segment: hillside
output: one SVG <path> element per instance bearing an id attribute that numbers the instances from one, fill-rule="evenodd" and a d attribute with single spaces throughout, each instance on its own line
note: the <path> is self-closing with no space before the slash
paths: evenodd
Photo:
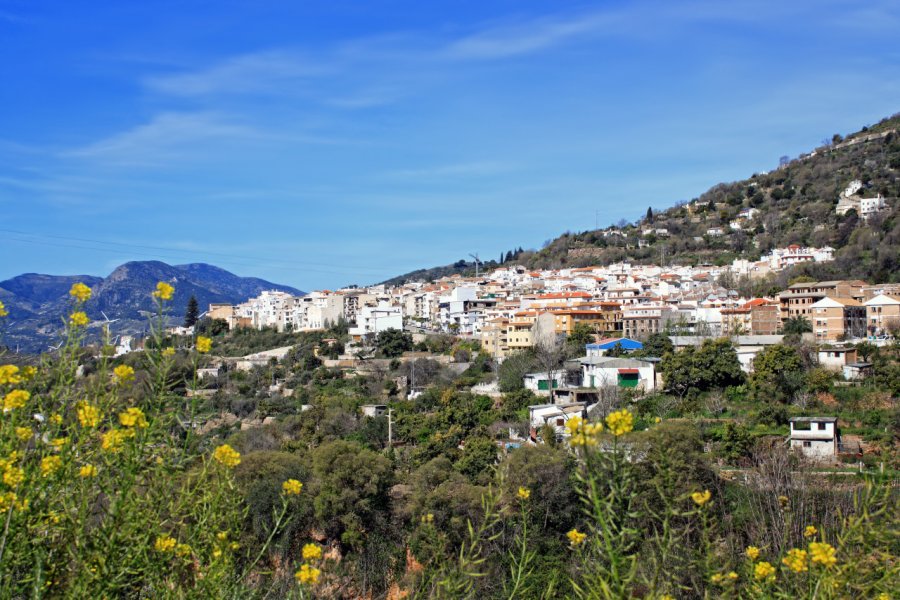
<path id="1" fill-rule="evenodd" d="M 561 235 L 538 250 L 524 251 L 510 261 L 531 268 L 577 267 L 618 262 L 681 264 L 727 264 L 736 258 L 757 259 L 771 249 L 796 244 L 815 247 L 830 246 L 836 249 L 834 262 L 803 265 L 779 276 L 783 279 L 803 274 L 826 279 L 852 276 L 878 282 L 898 281 L 900 274 L 900 221 L 897 217 L 900 192 L 900 113 L 845 137 L 835 135 L 830 143 L 793 159 L 782 157 L 778 168 L 766 173 L 754 174 L 742 181 L 717 184 L 690 202 L 657 211 L 635 223 Z M 881 194 L 889 207 L 864 223 L 853 210 L 841 217 L 834 212 L 841 193 L 853 179 L 863 182 L 859 194 L 869 198 Z M 389 280 L 395 282 L 433 278 L 452 273 L 474 274 L 473 264 L 457 264 L 420 270 Z M 742 210 L 753 208 L 759 212 L 735 231 L 730 226 Z M 660 235 L 642 233 L 649 228 L 666 231 Z M 723 235 L 708 235 L 711 228 L 721 228 Z M 610 220 L 618 220 L 618 215 L 610 214 Z"/>
<path id="2" fill-rule="evenodd" d="M 237 303 L 259 294 L 262 290 L 275 289 L 299 295 L 304 292 L 291 287 L 272 283 L 261 279 L 240 277 L 215 266 L 199 263 L 173 266 L 157 261 L 139 261 L 126 263 L 118 267 L 105 278 L 90 276 L 59 276 L 36 274 L 24 274 L 0 283 L 0 298 L 10 311 L 8 328 L 3 341 L 7 346 L 25 351 L 41 351 L 58 339 L 64 314 L 69 306 L 68 290 L 74 282 L 81 281 L 93 288 L 93 296 L 84 308 L 88 316 L 98 321 L 92 331 L 99 333 L 99 326 L 104 314 L 117 322 L 111 328 L 115 334 L 142 332 L 146 326 L 145 313 L 154 309 L 149 293 L 160 280 L 173 283 L 176 291 L 171 305 L 173 317 L 180 319 L 191 296 L 196 296 L 202 311 L 209 303 L 220 302 Z"/>

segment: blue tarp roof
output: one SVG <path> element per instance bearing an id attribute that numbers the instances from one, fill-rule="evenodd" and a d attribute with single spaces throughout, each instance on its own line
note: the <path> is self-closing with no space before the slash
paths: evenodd
<path id="1" fill-rule="evenodd" d="M 619 338 L 621 339 L 608 340 L 598 343 L 587 344 L 585 348 L 593 350 L 608 350 L 614 347 L 616 344 L 620 344 L 623 349 L 628 350 L 635 350 L 642 349 L 643 345 L 641 342 L 627 338 Z"/>

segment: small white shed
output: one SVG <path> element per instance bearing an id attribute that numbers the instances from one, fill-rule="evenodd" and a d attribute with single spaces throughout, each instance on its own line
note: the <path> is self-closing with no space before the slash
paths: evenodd
<path id="1" fill-rule="evenodd" d="M 836 417 L 792 417 L 790 421 L 790 436 L 789 440 L 791 448 L 799 451 L 806 457 L 817 460 L 829 460 L 834 459 L 838 452 L 839 442 L 839 435 Z"/>

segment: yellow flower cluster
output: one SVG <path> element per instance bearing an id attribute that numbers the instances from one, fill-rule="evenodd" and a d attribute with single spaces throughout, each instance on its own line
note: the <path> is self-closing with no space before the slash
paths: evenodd
<path id="1" fill-rule="evenodd" d="M 796 573 L 806 572 L 808 570 L 807 553 L 805 550 L 794 548 L 788 551 L 787 556 L 782 559 L 783 564 Z"/>
<path id="2" fill-rule="evenodd" d="M 183 558 L 188 557 L 192 554 L 192 549 L 190 545 L 183 543 L 179 543 L 175 548 L 175 552 L 176 556 Z"/>
<path id="3" fill-rule="evenodd" d="M 809 545 L 809 552 L 812 562 L 820 564 L 827 568 L 833 566 L 837 561 L 835 556 L 836 552 L 836 549 L 828 543 L 820 542 L 811 542 Z"/>
<path id="4" fill-rule="evenodd" d="M 302 584 L 316 585 L 318 582 L 321 571 L 317 568 L 313 567 L 308 564 L 303 564 L 298 572 L 296 572 L 295 577 L 298 582 Z"/>
<path id="5" fill-rule="evenodd" d="M 725 585 L 735 583 L 739 577 L 737 573 L 733 571 L 726 574 L 721 574 L 717 573 L 711 576 L 711 583 L 719 585 Z"/>
<path id="6" fill-rule="evenodd" d="M 694 492 L 691 494 L 691 498 L 695 504 L 701 507 L 705 505 L 710 501 L 711 497 L 711 492 L 708 490 L 701 492 Z"/>
<path id="7" fill-rule="evenodd" d="M 42 477 L 48 477 L 52 475 L 57 471 L 58 471 L 62 464 L 62 459 L 58 456 L 47 456 L 42 459 L 40 465 L 40 470 Z"/>
<path id="8" fill-rule="evenodd" d="M 162 355 L 166 357 L 170 357 L 175 355 L 175 349 L 172 347 L 167 347 L 162 351 Z"/>
<path id="9" fill-rule="evenodd" d="M 90 299 L 92 295 L 92 290 L 86 285 L 80 282 L 73 284 L 68 294 L 79 302 L 83 303 Z"/>
<path id="10" fill-rule="evenodd" d="M 206 337 L 202 336 L 198 336 L 196 343 L 196 350 L 200 353 L 207 353 L 211 350 L 212 344 L 211 338 Z"/>
<path id="11" fill-rule="evenodd" d="M 177 543 L 175 539 L 168 535 L 157 536 L 154 545 L 155 550 L 163 553 L 173 551 L 175 548 Z"/>
<path id="12" fill-rule="evenodd" d="M 754 578 L 758 581 L 774 581 L 776 571 L 774 566 L 765 561 L 761 561 L 754 566 Z"/>
<path id="13" fill-rule="evenodd" d="M 135 376 L 135 371 L 131 366 L 122 364 L 124 365 L 119 365 L 114 368 L 113 373 L 118 383 L 126 383 L 134 380 Z"/>
<path id="14" fill-rule="evenodd" d="M 31 429 L 27 427 L 16 427 L 15 430 L 16 437 L 21 441 L 26 441 L 30 440 L 33 435 L 33 433 Z"/>
<path id="15" fill-rule="evenodd" d="M 816 527 L 812 525 L 809 525 L 805 528 L 803 536 L 808 538 L 817 535 L 818 531 Z"/>
<path id="16" fill-rule="evenodd" d="M 569 540 L 572 547 L 576 547 L 583 543 L 587 539 L 587 534 L 579 532 L 578 530 L 574 528 L 568 532 L 567 532 L 566 536 Z"/>
<path id="17" fill-rule="evenodd" d="M 123 445 L 126 440 L 134 435 L 133 430 L 110 429 L 110 430 L 103 434 L 101 438 L 101 448 L 106 451 L 113 453 L 117 453 L 121 451 Z"/>
<path id="18" fill-rule="evenodd" d="M 30 392 L 24 390 L 14 390 L 5 395 L 3 402 L 3 411 L 8 412 L 15 409 L 24 407 L 26 402 L 31 398 Z"/>
<path id="19" fill-rule="evenodd" d="M 76 410 L 76 416 L 81 426 L 85 428 L 93 428 L 98 426 L 101 418 L 101 413 L 98 408 L 86 402 L 80 402 Z"/>
<path id="20" fill-rule="evenodd" d="M 519 499 L 524 501 L 530 499 L 530 490 L 527 488 L 519 486 L 518 490 L 517 495 Z"/>
<path id="21" fill-rule="evenodd" d="M 22 382 L 22 376 L 19 367 L 14 365 L 2 365 L 0 368 L 0 385 L 15 385 Z"/>
<path id="22" fill-rule="evenodd" d="M 8 316 L 8 311 L 2 301 L 0 301 L 0 318 Z"/>
<path id="23" fill-rule="evenodd" d="M 303 485 L 301 482 L 295 479 L 289 479 L 284 481 L 282 485 L 282 490 L 285 495 L 298 495 L 301 493 Z M 239 454 L 238 456 L 238 464 L 239 462 Z"/>
<path id="24" fill-rule="evenodd" d="M 81 467 L 79 471 L 79 476 L 83 478 L 89 478 L 97 476 L 97 469 L 92 465 L 88 464 Z"/>
<path id="25" fill-rule="evenodd" d="M 602 423 L 587 423 L 579 416 L 574 416 L 566 421 L 565 426 L 570 436 L 570 445 L 575 446 L 593 446 L 597 444 L 596 436 L 602 432 L 603 427 Z"/>
<path id="26" fill-rule="evenodd" d="M 232 468 L 240 464 L 241 460 L 241 455 L 228 444 L 224 444 L 216 448 L 213 453 L 213 458 L 218 462 L 230 468 Z"/>
<path id="27" fill-rule="evenodd" d="M 758 547 L 752 546 L 748 546 L 745 551 L 745 555 L 752 561 L 756 561 L 760 555 L 760 551 Z"/>
<path id="28" fill-rule="evenodd" d="M 77 311 L 72 313 L 69 317 L 69 321 L 72 326 L 79 327 L 85 326 L 89 324 L 90 320 L 86 314 L 82 311 Z"/>
<path id="29" fill-rule="evenodd" d="M 434 517 L 433 513 L 427 513 L 427 514 L 421 516 L 421 522 L 424 524 L 428 524 L 433 523 L 434 519 Z"/>
<path id="30" fill-rule="evenodd" d="M 174 287 L 169 284 L 165 282 L 158 282 L 156 288 L 154 292 L 152 292 L 152 296 L 161 300 L 167 301 L 172 299 L 174 292 Z"/>
<path id="31" fill-rule="evenodd" d="M 302 552 L 302 556 L 304 561 L 312 561 L 321 559 L 323 555 L 323 551 L 320 545 L 312 543 L 308 543 L 303 546 Z"/>
<path id="32" fill-rule="evenodd" d="M 3 475 L 2 479 L 3 483 L 12 488 L 16 487 L 24 480 L 25 476 L 24 470 L 11 464 L 7 464 L 3 470 Z"/>
<path id="33" fill-rule="evenodd" d="M 61 450 L 64 445 L 69 442 L 68 437 L 58 437 L 50 441 L 50 445 L 56 450 Z"/>
<path id="34" fill-rule="evenodd" d="M 142 410 L 136 407 L 132 407 L 119 414 L 119 420 L 122 426 L 126 427 L 143 428 L 147 428 L 149 424 Z"/>
<path id="35" fill-rule="evenodd" d="M 614 436 L 620 436 L 630 432 L 633 430 L 633 415 L 626 409 L 622 409 L 609 414 L 606 418 L 606 422 L 608 429 L 612 432 Z"/>

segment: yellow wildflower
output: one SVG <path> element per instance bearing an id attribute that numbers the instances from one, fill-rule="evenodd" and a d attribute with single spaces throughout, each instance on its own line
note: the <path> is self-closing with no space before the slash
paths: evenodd
<path id="1" fill-rule="evenodd" d="M 42 477 L 47 477 L 52 475 L 62 466 L 62 459 L 58 456 L 47 456 L 42 459 L 40 465 L 40 470 Z"/>
<path id="2" fill-rule="evenodd" d="M 661 417 L 657 416 L 656 418 L 655 416 L 654 422 L 658 424 L 659 423 L 662 421 Z"/>
<path id="3" fill-rule="evenodd" d="M 26 366 L 22 368 L 21 373 L 22 378 L 24 381 L 28 381 L 32 379 L 36 376 L 37 372 L 37 368 L 33 366 Z"/>
<path id="4" fill-rule="evenodd" d="M 774 581 L 776 571 L 774 566 L 765 561 L 761 561 L 754 566 L 754 576 L 757 581 L 763 581 L 765 580 Z"/>
<path id="5" fill-rule="evenodd" d="M 794 548 L 789 550 L 787 556 L 782 559 L 782 563 L 794 572 L 799 573 L 808 571 L 807 552 L 801 549 Z"/>
<path id="6" fill-rule="evenodd" d="M 613 434 L 615 436 L 621 436 L 633 430 L 633 415 L 626 409 L 622 409 L 609 414 L 606 418 L 606 425 Z"/>
<path id="7" fill-rule="evenodd" d="M 31 396 L 30 392 L 23 390 L 13 390 L 4 396 L 3 407 L 4 412 L 8 412 L 15 409 L 24 407 L 25 403 L 29 400 Z"/>
<path id="8" fill-rule="evenodd" d="M 665 594 L 660 597 L 660 600 L 675 600 L 675 599 L 672 595 L 668 594 Z"/>
<path id="9" fill-rule="evenodd" d="M 8 364 L 0 366 L 0 385 L 15 385 L 22 382 L 22 378 L 19 372 L 19 367 Z"/>
<path id="10" fill-rule="evenodd" d="M 891 600 L 890 596 L 885 592 L 882 592 L 877 596 L 876 600 Z"/>
<path id="11" fill-rule="evenodd" d="M 72 313 L 69 317 L 69 321 L 72 326 L 78 327 L 85 326 L 89 324 L 90 320 L 86 314 L 82 311 L 77 311 Z"/>
<path id="12" fill-rule="evenodd" d="M 81 467 L 79 471 L 79 476 L 83 478 L 91 478 L 97 476 L 97 469 L 92 465 L 88 464 Z"/>
<path id="13" fill-rule="evenodd" d="M 18 498 L 16 494 L 12 491 L 5 493 L 0 493 L 0 512 L 5 513 L 10 507 L 15 505 Z"/>
<path id="14" fill-rule="evenodd" d="M 570 435 L 575 435 L 580 429 L 583 421 L 582 417 L 576 415 L 568 419 L 565 424 L 565 427 Z"/>
<path id="15" fill-rule="evenodd" d="M 316 585 L 318 582 L 320 574 L 320 570 L 307 564 L 303 564 L 300 569 L 295 575 L 297 581 L 302 584 Z"/>
<path id="16" fill-rule="evenodd" d="M 69 294 L 79 302 L 85 302 L 91 298 L 92 290 L 85 284 L 79 282 L 72 285 Z"/>
<path id="17" fill-rule="evenodd" d="M 32 430 L 27 427 L 16 427 L 15 430 L 16 437 L 21 441 L 26 441 L 30 440 L 33 434 Z"/>
<path id="18" fill-rule="evenodd" d="M 709 502 L 711 498 L 711 492 L 708 490 L 701 492 L 693 492 L 691 495 L 693 502 L 699 506 L 703 506 Z"/>
<path id="19" fill-rule="evenodd" d="M 820 564 L 827 568 L 833 566 L 837 561 L 835 556 L 836 552 L 836 549 L 828 543 L 820 542 L 811 542 L 809 545 L 809 551 L 812 562 Z"/>
<path id="20" fill-rule="evenodd" d="M 50 441 L 50 445 L 54 447 L 54 448 L 58 450 L 62 448 L 68 441 L 68 437 L 59 437 L 54 439 Z"/>
<path id="21" fill-rule="evenodd" d="M 323 554 L 323 550 L 319 545 L 312 543 L 308 543 L 303 546 L 302 552 L 302 556 L 304 561 L 309 561 L 318 560 L 322 558 Z"/>
<path id="22" fill-rule="evenodd" d="M 202 336 L 198 336 L 196 343 L 196 350 L 200 353 L 207 353 L 211 350 L 212 342 L 211 338 L 206 337 Z"/>
<path id="23" fill-rule="evenodd" d="M 817 535 L 818 531 L 816 527 L 812 525 L 808 525 L 805 529 L 803 535 L 808 538 Z"/>
<path id="24" fill-rule="evenodd" d="M 89 428 L 97 427 L 99 424 L 101 416 L 100 410 L 96 407 L 85 402 L 80 402 L 77 408 L 76 415 L 78 420 L 82 427 Z"/>
<path id="25" fill-rule="evenodd" d="M 171 300 L 173 296 L 174 292 L 174 287 L 169 284 L 165 282 L 158 282 L 158 283 L 154 292 L 152 292 L 152 296 L 161 300 Z"/>
<path id="26" fill-rule="evenodd" d="M 789 503 L 789 500 L 787 496 L 781 495 L 779 497 L 778 495 L 778 500 L 782 508 L 787 508 Z"/>
<path id="27" fill-rule="evenodd" d="M 189 557 L 192 553 L 192 549 L 190 545 L 183 543 L 176 545 L 175 554 L 180 557 Z"/>
<path id="28" fill-rule="evenodd" d="M 129 431 L 124 431 L 120 429 L 111 429 L 102 435 L 101 444 L 101 448 L 112 453 L 118 453 L 127 438 L 134 434 Z"/>
<path id="29" fill-rule="evenodd" d="M 232 542 L 229 547 L 230 547 L 231 550 L 234 551 L 238 550 L 240 548 L 240 544 L 236 542 Z"/>
<path id="30" fill-rule="evenodd" d="M 148 427 L 148 422 L 144 414 L 140 408 L 134 407 L 130 407 L 126 411 L 119 414 L 119 420 L 122 426 L 126 427 L 143 428 Z"/>
<path id="31" fill-rule="evenodd" d="M 7 309 L 2 301 L 0 301 L 0 317 L 5 317 L 9 314 Z"/>
<path id="32" fill-rule="evenodd" d="M 760 551 L 758 547 L 752 546 L 748 546 L 745 551 L 745 555 L 752 561 L 757 560 L 760 555 Z"/>
<path id="33" fill-rule="evenodd" d="M 569 540 L 572 547 L 577 547 L 586 540 L 587 534 L 579 532 L 578 530 L 573 528 L 566 535 Z"/>
<path id="34" fill-rule="evenodd" d="M 61 424 L 63 420 L 61 415 L 57 413 L 54 413 L 50 415 L 49 420 L 50 423 L 55 425 L 59 425 Z"/>
<path id="35" fill-rule="evenodd" d="M 433 523 L 434 519 L 434 517 L 433 513 L 427 513 L 421 517 L 421 521 L 424 525 L 425 524 Z"/>
<path id="36" fill-rule="evenodd" d="M 216 448 L 213 454 L 214 459 L 227 467 L 232 468 L 241 463 L 241 455 L 228 444 L 224 444 Z"/>
<path id="37" fill-rule="evenodd" d="M 301 493 L 303 485 L 302 483 L 295 479 L 289 479 L 284 481 L 282 485 L 283 493 L 286 495 L 298 495 Z M 238 463 L 240 462 L 238 454 Z M 224 462 L 217 458 L 219 460 L 225 464 Z"/>
<path id="38" fill-rule="evenodd" d="M 518 490 L 517 495 L 520 500 L 528 500 L 530 497 L 530 493 L 531 493 L 529 489 L 524 487 L 519 487 Z"/>
<path id="39" fill-rule="evenodd" d="M 2 479 L 3 483 L 12 488 L 14 488 L 25 479 L 25 473 L 23 469 L 10 465 L 5 468 Z"/>
<path id="40" fill-rule="evenodd" d="M 135 376 L 134 370 L 131 366 L 122 364 L 114 368 L 113 373 L 116 379 L 120 383 L 124 383 L 129 382 L 134 380 Z"/>
<path id="41" fill-rule="evenodd" d="M 166 357 L 170 357 L 175 355 L 175 349 L 172 347 L 167 347 L 162 351 L 162 355 Z"/>
<path id="42" fill-rule="evenodd" d="M 229 535 L 227 531 L 221 531 L 216 534 L 216 538 L 221 541 L 223 541 L 227 540 L 228 536 Z"/>
<path id="43" fill-rule="evenodd" d="M 218 549 L 217 549 L 212 552 L 212 557 L 215 559 L 217 559 L 221 557 L 222 555 L 222 551 Z"/>
<path id="44" fill-rule="evenodd" d="M 155 550 L 159 552 L 168 552 L 173 551 L 177 543 L 175 539 L 168 535 L 157 536 L 154 546 Z"/>

